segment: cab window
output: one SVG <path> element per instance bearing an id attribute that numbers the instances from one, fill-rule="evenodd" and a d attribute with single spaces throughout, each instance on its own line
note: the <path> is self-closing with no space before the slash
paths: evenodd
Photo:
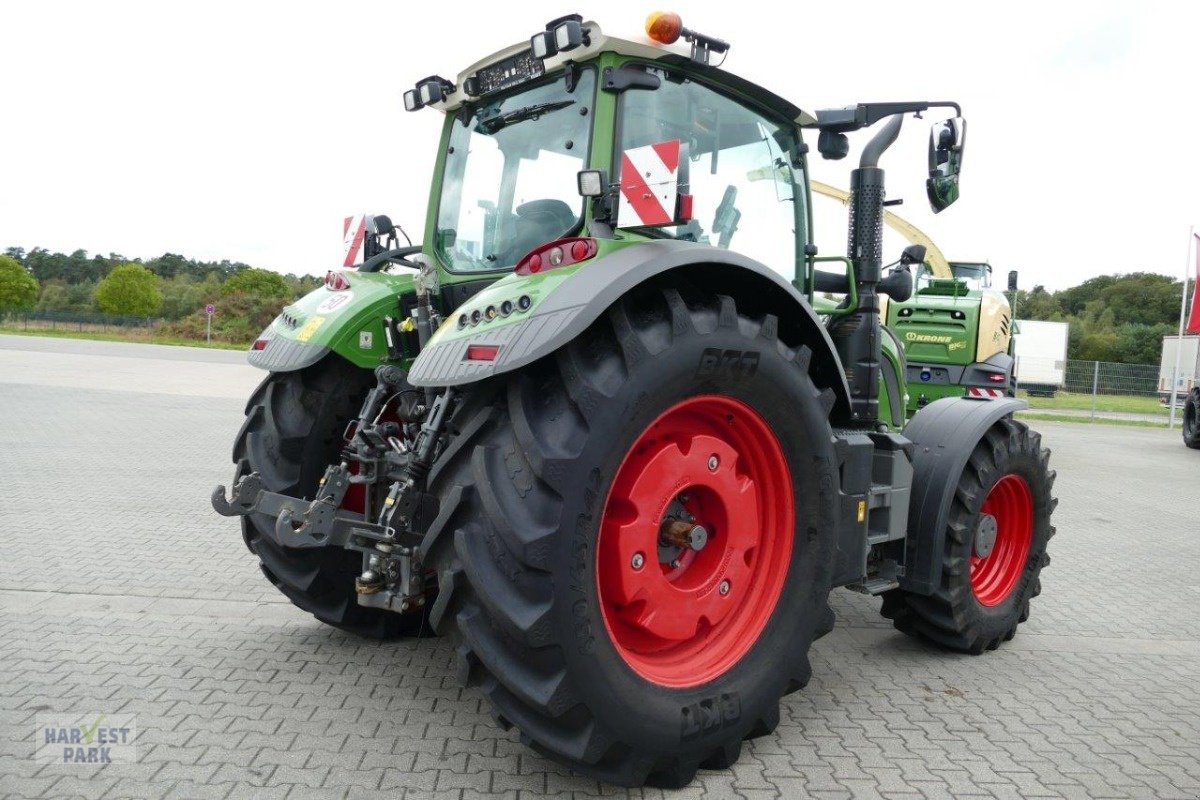
<path id="1" fill-rule="evenodd" d="M 806 212 L 803 205 L 803 174 L 793 166 L 791 154 L 797 151 L 795 129 L 688 78 L 647 67 L 661 82 L 658 89 L 625 91 L 621 96 L 620 131 L 614 165 L 623 195 L 645 186 L 645 176 L 621 174 L 652 155 L 647 146 L 679 143 L 678 193 L 691 196 L 692 219 L 685 224 L 647 226 L 632 202 L 622 204 L 616 225 L 649 235 L 694 241 L 738 252 L 763 263 L 791 281 L 796 277 L 797 240 L 806 241 Z M 665 211 L 674 220 L 675 208 Z"/>

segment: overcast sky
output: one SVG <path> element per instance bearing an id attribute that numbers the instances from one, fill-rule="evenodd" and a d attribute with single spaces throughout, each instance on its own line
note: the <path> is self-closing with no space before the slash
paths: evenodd
<path id="1" fill-rule="evenodd" d="M 495 49 L 527 38 L 551 18 L 578 10 L 610 32 L 636 36 L 652 3 L 343 2 L 320 4 L 229 2 L 109 2 L 0 4 L 0 245 L 151 257 L 170 251 L 196 258 L 237 260 L 284 272 L 320 273 L 340 260 L 342 216 L 359 211 L 389 214 L 417 239 L 422 231 L 440 114 L 403 112 L 401 92 L 432 72 L 450 76 Z M 956 99 L 970 123 L 961 200 L 936 218 L 922 196 L 927 123 L 909 119 L 901 139 L 885 158 L 890 196 L 906 199 L 895 211 L 928 233 L 951 259 L 989 259 L 999 273 L 1019 268 L 1024 286 L 1068 287 L 1094 274 L 1139 270 L 1182 274 L 1189 225 L 1200 222 L 1200 99 L 1196 95 L 1200 4 L 1171 2 L 958 4 L 721 2 L 678 3 L 686 25 L 732 42 L 726 69 L 765 85 L 806 109 L 882 100 Z M 818 242 L 824 255 L 845 250 L 845 211 L 836 203 L 818 200 Z M 843 163 L 814 161 L 814 176 L 841 186 L 866 137 L 860 133 Z"/>

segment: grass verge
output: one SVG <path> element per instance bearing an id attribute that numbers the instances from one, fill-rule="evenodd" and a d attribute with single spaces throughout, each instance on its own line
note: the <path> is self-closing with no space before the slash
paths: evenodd
<path id="1" fill-rule="evenodd" d="M 1166 430 L 1165 422 L 1160 422 L 1145 420 L 1104 417 L 1097 417 L 1093 419 L 1087 417 L 1039 412 L 1036 408 L 1030 410 L 1018 412 L 1017 416 L 1022 419 L 1080 424 L 1094 424 L 1149 428 L 1162 430 Z"/>
<path id="2" fill-rule="evenodd" d="M 1160 403 L 1157 396 L 1131 395 L 1098 395 L 1095 399 L 1097 412 L 1118 412 L 1151 414 L 1167 416 L 1169 412 Z M 1076 410 L 1091 411 L 1093 400 L 1091 394 L 1075 393 L 1060 391 L 1052 398 L 1028 396 L 1026 392 L 1019 391 L 1018 396 L 1028 401 L 1032 409 L 1067 410 Z"/>
<path id="3" fill-rule="evenodd" d="M 170 345 L 229 350 L 245 350 L 249 345 L 215 341 L 211 343 L 183 338 L 157 335 L 151 332 L 109 332 L 58 330 L 52 329 L 29 329 L 0 326 L 0 334 L 100 341 L 129 342 L 147 344 Z"/>

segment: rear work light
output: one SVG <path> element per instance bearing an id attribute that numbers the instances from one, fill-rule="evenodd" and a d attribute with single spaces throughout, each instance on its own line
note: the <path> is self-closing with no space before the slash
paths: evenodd
<path id="1" fill-rule="evenodd" d="M 324 285 L 329 291 L 342 291 L 347 290 L 352 286 L 342 271 L 331 270 L 326 273 Z"/>
<path id="2" fill-rule="evenodd" d="M 540 245 L 524 256 L 515 267 L 514 272 L 521 275 L 530 275 L 561 267 L 573 265 L 594 257 L 598 251 L 596 239 L 580 237 L 560 239 Z"/>
<path id="3" fill-rule="evenodd" d="M 497 345 L 469 345 L 466 351 L 465 360 L 472 361 L 494 361 L 498 354 L 500 347 Z"/>

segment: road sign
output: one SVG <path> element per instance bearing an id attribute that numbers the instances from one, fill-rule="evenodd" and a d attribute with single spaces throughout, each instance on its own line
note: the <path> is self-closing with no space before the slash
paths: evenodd
<path id="1" fill-rule="evenodd" d="M 208 316 L 212 316 L 215 312 L 215 305 L 210 303 L 205 306 L 205 312 Z"/>

